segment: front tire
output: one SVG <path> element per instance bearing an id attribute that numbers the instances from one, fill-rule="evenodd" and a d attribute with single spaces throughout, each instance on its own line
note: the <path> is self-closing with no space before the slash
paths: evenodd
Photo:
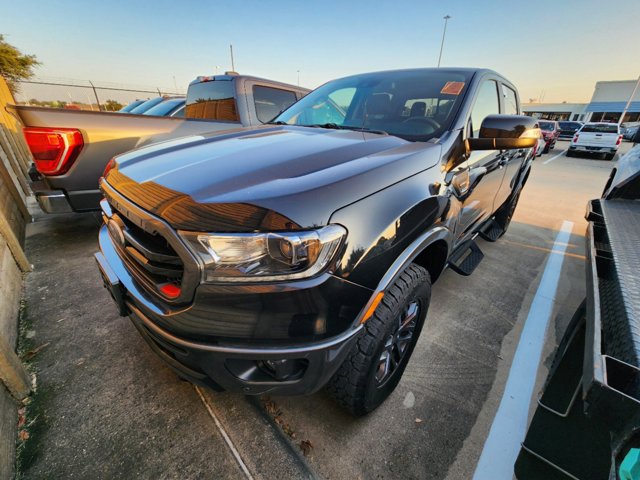
<path id="1" fill-rule="evenodd" d="M 376 409 L 393 391 L 400 380 L 413 351 L 425 320 L 430 300 L 431 290 L 431 279 L 426 269 L 412 263 L 388 289 L 372 317 L 366 321 L 364 328 L 349 355 L 328 384 L 327 388 L 337 401 L 354 416 L 362 416 Z"/>

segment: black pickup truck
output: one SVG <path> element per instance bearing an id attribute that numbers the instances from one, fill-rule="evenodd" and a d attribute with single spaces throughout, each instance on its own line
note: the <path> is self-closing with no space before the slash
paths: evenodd
<path id="1" fill-rule="evenodd" d="M 183 378 L 214 388 L 250 394 L 307 394 L 327 385 L 338 401 L 356 416 L 372 411 L 392 392 L 402 375 L 424 323 L 430 301 L 431 287 L 446 267 L 469 276 L 484 256 L 474 240 L 478 235 L 495 242 L 507 228 L 531 168 L 532 152 L 540 134 L 534 119 L 521 115 L 516 87 L 491 70 L 441 68 L 392 71 L 358 75 L 329 82 L 303 98 L 266 125 L 215 135 L 201 135 L 153 145 L 115 157 L 101 183 L 104 225 L 99 234 L 100 251 L 96 256 L 102 276 L 122 315 L 128 315 L 154 351 Z"/>

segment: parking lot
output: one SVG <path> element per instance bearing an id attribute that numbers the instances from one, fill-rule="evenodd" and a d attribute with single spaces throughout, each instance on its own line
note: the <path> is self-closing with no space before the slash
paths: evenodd
<path id="1" fill-rule="evenodd" d="M 507 235 L 496 243 L 478 242 L 486 257 L 470 278 L 447 270 L 434 286 L 426 325 L 402 381 L 387 402 L 370 415 L 356 420 L 338 408 L 324 391 L 308 397 L 251 398 L 207 391 L 181 381 L 151 352 L 128 319 L 120 318 L 102 285 L 92 255 L 97 249 L 98 215 L 45 215 L 34 211 L 35 220 L 27 229 L 27 254 L 35 269 L 26 279 L 24 318 L 35 353 L 38 390 L 34 403 L 35 420 L 31 437 L 22 453 L 22 469 L 27 478 L 193 477 L 220 478 L 470 478 L 475 470 L 503 394 L 524 325 L 528 318 L 550 255 L 560 255 L 558 287 L 545 297 L 553 305 L 541 362 L 546 368 L 564 327 L 584 297 L 584 215 L 586 200 L 600 196 L 614 162 L 563 156 L 569 142 L 559 141 L 555 149 L 536 160 Z M 559 252 L 553 246 L 562 227 L 571 233 Z M 545 379 L 544 367 L 537 374 L 537 385 Z M 622 143 L 619 156 L 629 150 L 631 143 Z"/>

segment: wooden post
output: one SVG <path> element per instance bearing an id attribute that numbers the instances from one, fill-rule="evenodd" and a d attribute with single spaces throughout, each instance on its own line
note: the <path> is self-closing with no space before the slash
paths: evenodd
<path id="1" fill-rule="evenodd" d="M 27 272 L 31 271 L 31 266 L 18 240 L 6 219 L 0 214 L 0 235 L 2 235 L 7 243 L 9 249 L 22 272 Z"/>
<path id="2" fill-rule="evenodd" d="M 28 396 L 31 390 L 29 375 L 24 368 L 16 354 L 10 347 L 4 338 L 0 336 L 0 378 L 9 391 L 16 400 L 21 400 Z"/>

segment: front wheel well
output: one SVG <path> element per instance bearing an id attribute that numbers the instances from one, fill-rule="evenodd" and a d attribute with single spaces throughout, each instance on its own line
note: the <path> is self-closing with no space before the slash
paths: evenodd
<path id="1" fill-rule="evenodd" d="M 429 245 L 423 250 L 418 255 L 412 262 L 424 268 L 429 272 L 432 282 L 435 282 L 445 268 L 448 255 L 448 244 L 443 240 L 439 240 Z"/>

